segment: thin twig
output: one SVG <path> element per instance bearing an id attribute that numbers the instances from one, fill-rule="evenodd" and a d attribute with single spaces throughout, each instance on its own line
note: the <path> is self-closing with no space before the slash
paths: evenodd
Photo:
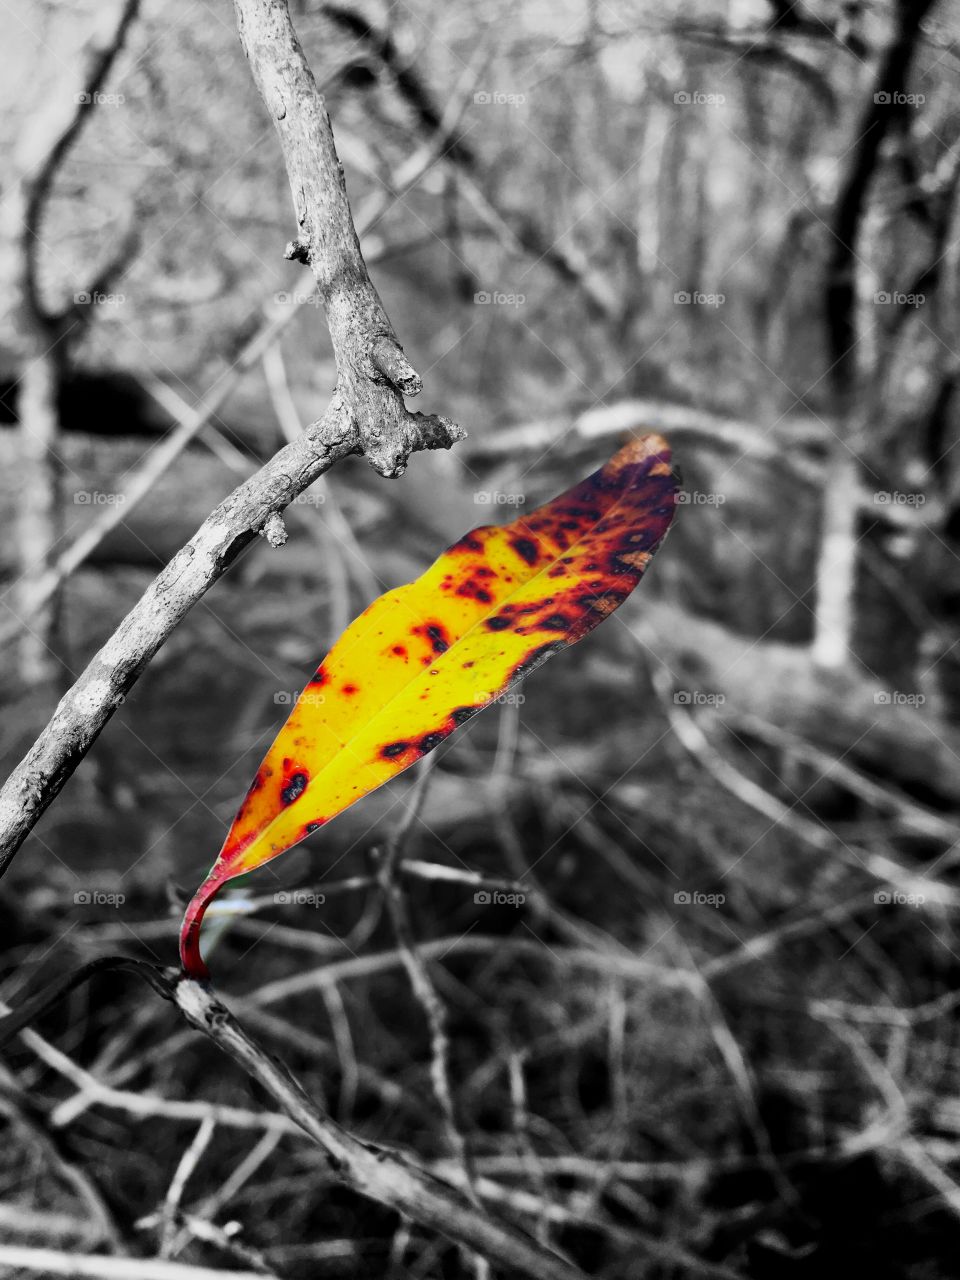
<path id="1" fill-rule="evenodd" d="M 431 775 L 432 756 L 421 763 L 421 769 L 402 819 L 381 850 L 372 850 L 378 880 L 400 953 L 414 995 L 424 1014 L 429 1030 L 431 1058 L 430 1074 L 433 1091 L 441 1112 L 448 1145 L 464 1173 L 464 1187 L 474 1205 L 480 1210 L 482 1206 L 474 1181 L 468 1144 L 458 1121 L 450 1074 L 450 1043 L 445 1006 L 441 1000 L 419 948 L 408 903 L 398 873 L 398 863 L 406 841 L 423 805 Z M 477 1266 L 478 1277 L 484 1272 L 482 1266 Z"/>
<path id="2" fill-rule="evenodd" d="M 215 1133 L 216 1121 L 209 1115 L 203 1119 L 192 1141 L 183 1153 L 170 1184 L 160 1215 L 161 1228 L 160 1257 L 172 1257 L 172 1248 L 180 1205 L 186 1185 Z"/>

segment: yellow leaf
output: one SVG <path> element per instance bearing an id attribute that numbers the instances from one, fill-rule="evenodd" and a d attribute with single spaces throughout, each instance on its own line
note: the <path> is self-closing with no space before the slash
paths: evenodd
<path id="1" fill-rule="evenodd" d="M 207 973 L 199 952 L 200 925 L 209 900 L 225 881 L 259 867 L 303 840 L 348 807 L 415 762 L 550 656 L 585 636 L 630 595 L 668 529 L 676 506 L 669 445 L 655 434 L 629 442 L 604 467 L 548 503 L 506 525 L 479 527 L 448 548 L 421 577 L 380 597 L 348 627 L 320 665 L 259 768 L 213 868 L 187 910 L 180 938 L 184 970 L 199 977 Z"/>

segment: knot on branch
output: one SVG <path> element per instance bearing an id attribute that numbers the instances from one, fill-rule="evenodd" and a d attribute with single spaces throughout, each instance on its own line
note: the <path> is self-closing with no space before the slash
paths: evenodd
<path id="1" fill-rule="evenodd" d="M 280 548 L 286 543 L 288 536 L 283 520 L 279 513 L 275 511 L 268 515 L 260 532 L 271 547 Z"/>
<path id="2" fill-rule="evenodd" d="M 305 242 L 298 239 L 294 239 L 287 244 L 283 255 L 286 260 L 297 261 L 305 265 L 309 265 L 310 261 L 310 254 L 309 245 Z"/>
<path id="3" fill-rule="evenodd" d="M 466 432 L 459 425 L 444 417 L 419 413 L 412 414 L 402 408 L 388 415 L 368 419 L 358 424 L 362 452 L 374 469 L 387 478 L 395 478 L 403 474 L 411 453 L 424 449 L 447 449 L 466 437 Z"/>
<path id="4" fill-rule="evenodd" d="M 419 394 L 422 389 L 422 379 L 404 355 L 403 349 L 392 335 L 385 333 L 379 333 L 371 339 L 368 346 L 368 354 L 375 378 L 386 381 L 404 395 L 413 397 Z"/>

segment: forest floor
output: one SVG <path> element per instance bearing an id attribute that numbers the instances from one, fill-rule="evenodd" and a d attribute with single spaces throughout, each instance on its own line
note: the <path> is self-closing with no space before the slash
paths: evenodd
<path id="1" fill-rule="evenodd" d="M 402 856 L 484 876 L 525 901 L 497 901 L 467 883 L 406 878 L 409 907 L 448 1015 L 454 1095 L 483 1198 L 595 1274 L 615 1280 L 703 1276 L 793 1279 L 847 1273 L 928 1280 L 952 1275 L 960 1243 L 960 1077 L 957 1066 L 960 955 L 952 905 L 900 897 L 856 857 L 833 857 L 733 795 L 675 736 L 671 703 L 631 625 L 663 590 L 655 571 L 619 619 L 536 673 L 515 698 L 477 718 L 442 749 Z M 364 604 L 363 588 L 326 575 L 323 547 L 297 527 L 282 553 L 257 544 L 191 615 L 145 674 L 11 868 L 0 903 L 5 1001 L 107 951 L 174 963 L 178 914 L 214 857 L 248 780 L 330 637 L 331 617 Z M 19 1043 L 5 1064 L 30 1096 L 0 1154 L 0 1229 L 18 1241 L 155 1255 L 161 1234 L 155 1218 L 199 1120 L 164 1103 L 227 1103 L 254 1118 L 219 1122 L 183 1193 L 182 1214 L 241 1225 L 228 1252 L 179 1226 L 171 1253 L 182 1260 L 235 1269 L 253 1256 L 278 1277 L 469 1275 L 458 1252 L 336 1184 L 314 1148 L 262 1120 L 262 1103 L 239 1073 L 127 978 L 102 976 L 42 1019 L 42 1035 L 114 1092 L 102 1099 Z M 411 797 L 412 770 L 236 891 L 239 899 L 308 887 L 310 900 L 270 901 L 257 912 L 217 919 L 209 960 L 218 988 L 243 1021 L 302 1078 L 310 1094 L 364 1139 L 401 1148 L 451 1178 L 459 1176 L 430 1086 L 431 1046 L 371 874 L 370 849 L 394 832 Z M 777 751 L 733 747 L 751 779 L 789 806 L 809 794 L 813 818 L 846 849 L 876 848 L 919 870 L 937 849 L 917 850 L 880 810 L 804 772 L 790 774 Z M 82 659 L 146 585 L 148 567 L 129 563 L 82 570 L 66 593 L 68 651 Z M 339 491 L 375 575 L 391 586 L 426 564 L 431 536 L 366 497 L 365 482 Z M 13 763 L 50 706 L 51 691 L 21 692 L 10 682 L 5 692 L 4 764 Z M 209 495 L 179 476 L 179 519 Z M 134 1111 L 131 1096 L 165 1101 Z"/>

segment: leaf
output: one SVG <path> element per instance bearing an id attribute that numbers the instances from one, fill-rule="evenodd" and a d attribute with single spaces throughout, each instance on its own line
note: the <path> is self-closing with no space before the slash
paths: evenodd
<path id="1" fill-rule="evenodd" d="M 181 959 L 188 974 L 207 976 L 199 947 L 200 924 L 209 901 L 224 882 L 257 868 L 309 836 L 342 811 L 423 757 L 457 728 L 557 652 L 581 639 L 622 603 L 637 584 L 673 519 L 676 493 L 668 444 L 656 434 L 627 443 L 604 467 L 548 503 L 506 525 L 479 527 L 448 548 L 418 580 L 383 594 L 346 629 L 317 670 L 262 763 L 210 873 L 188 907 L 181 932 Z"/>

